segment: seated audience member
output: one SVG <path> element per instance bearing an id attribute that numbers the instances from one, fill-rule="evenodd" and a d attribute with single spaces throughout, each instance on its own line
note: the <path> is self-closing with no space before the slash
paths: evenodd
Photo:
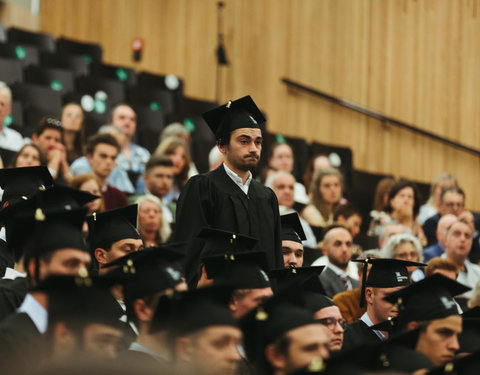
<path id="1" fill-rule="evenodd" d="M 388 215 L 384 222 L 394 222 L 399 223 L 412 230 L 412 234 L 418 238 L 422 244 L 426 244 L 426 240 L 422 228 L 418 223 L 416 219 L 420 204 L 420 200 L 417 187 L 411 182 L 404 180 L 400 180 L 392 187 L 389 193 L 389 200 L 385 211 Z M 383 228 L 371 228 L 371 230 L 378 234 Z M 378 224 L 379 227 L 386 224 Z"/>
<path id="2" fill-rule="evenodd" d="M 145 183 L 145 190 L 147 194 L 153 195 L 161 201 L 162 205 L 162 217 L 169 223 L 173 223 L 174 219 L 172 211 L 174 212 L 175 206 L 172 202 L 169 206 L 166 198 L 172 189 L 174 178 L 174 169 L 172 161 L 167 156 L 159 155 L 153 155 L 146 164 L 145 174 L 143 178 Z M 130 197 L 130 201 L 134 201 L 142 196 L 137 195 L 137 196 Z"/>
<path id="3" fill-rule="evenodd" d="M 18 151 L 24 144 L 24 140 L 22 135 L 17 131 L 6 126 L 5 123 L 6 118 L 11 114 L 12 94 L 10 89 L 4 82 L 0 81 L 0 148 L 5 149 L 11 151 Z"/>
<path id="4" fill-rule="evenodd" d="M 303 266 L 304 248 L 302 243 L 306 238 L 297 213 L 291 213 L 293 214 L 281 215 L 281 224 L 282 228 L 281 232 L 282 250 L 285 268 L 293 267 L 297 268 Z"/>
<path id="5" fill-rule="evenodd" d="M 269 149 L 268 162 L 268 166 L 275 171 L 283 171 L 289 173 L 293 173 L 294 165 L 294 154 L 291 146 L 286 143 L 274 143 Z M 309 204 L 309 199 L 306 193 L 305 186 L 298 182 L 295 182 L 294 187 L 294 201 L 303 204 Z"/>
<path id="6" fill-rule="evenodd" d="M 311 226 L 324 227 L 333 223 L 333 218 L 335 210 L 339 206 L 342 199 L 343 182 L 343 178 L 340 172 L 336 169 L 332 168 L 328 168 L 316 172 L 313 178 L 310 190 L 311 199 L 311 203 L 305 207 L 301 214 L 301 215 Z"/>
<path id="7" fill-rule="evenodd" d="M 333 226 L 325 231 L 322 250 L 328 259 L 328 264 L 320 276 L 320 280 L 327 296 L 332 298 L 337 294 L 341 292 L 359 287 L 359 281 L 351 277 L 347 272 L 352 255 L 352 237 L 348 229 L 342 226 Z M 316 266 L 315 261 L 312 265 Z"/>
<path id="8" fill-rule="evenodd" d="M 424 249 L 423 253 L 424 257 L 424 261 L 428 262 L 431 258 L 439 257 L 443 254 L 445 250 L 445 246 L 447 230 L 453 222 L 457 220 L 457 216 L 450 214 L 446 214 L 440 218 L 437 228 L 436 233 L 437 243 L 430 246 Z"/>
<path id="9" fill-rule="evenodd" d="M 178 122 L 175 122 L 168 125 L 163 129 L 159 140 L 159 144 L 165 139 L 171 137 L 177 137 L 183 139 L 187 144 L 190 150 L 191 148 L 191 140 L 190 133 L 186 127 L 182 123 Z M 189 173 L 189 177 L 191 177 L 198 174 L 198 171 L 192 159 L 190 163 Z"/>
<path id="10" fill-rule="evenodd" d="M 62 142 L 63 134 L 64 130 L 63 125 L 59 120 L 52 118 L 43 118 L 36 128 L 32 137 L 32 143 L 37 144 L 47 157 L 47 166 L 52 177 L 58 182 L 64 182 L 72 177 L 66 154 L 66 149 Z"/>
<path id="11" fill-rule="evenodd" d="M 336 294 L 333 298 L 333 300 L 340 310 L 342 316 L 346 319 L 348 323 L 352 323 L 357 320 L 366 312 L 366 306 L 360 307 L 361 291 L 361 287 Z M 377 250 L 368 250 L 361 253 L 357 259 L 358 260 L 363 260 L 367 258 L 372 259 L 379 258 L 381 253 Z M 360 282 L 360 286 L 363 282 L 364 268 L 369 266 L 361 261 L 357 266 L 358 272 L 358 278 Z M 368 269 L 366 274 L 368 278 Z"/>
<path id="12" fill-rule="evenodd" d="M 378 237 L 379 249 L 382 249 L 391 237 L 397 234 L 406 233 L 410 234 L 412 233 L 410 229 L 405 227 L 401 224 L 395 223 L 390 223 L 385 225 L 379 238 Z"/>
<path id="13" fill-rule="evenodd" d="M 101 183 L 101 192 L 104 200 L 105 206 L 107 210 L 123 207 L 128 205 L 128 201 L 125 193 L 108 184 L 107 180 L 115 165 L 117 156 L 120 149 L 118 143 L 114 137 L 108 134 L 98 134 L 90 137 L 87 142 L 87 159 L 93 174 Z"/>
<path id="14" fill-rule="evenodd" d="M 324 154 L 316 154 L 308 160 L 307 165 L 306 163 L 305 171 L 303 175 L 304 186 L 306 190 L 306 193 L 311 194 L 310 188 L 314 174 L 318 171 L 323 169 L 332 168 L 328 155 Z"/>
<path id="15" fill-rule="evenodd" d="M 460 296 L 469 300 L 475 293 L 475 289 L 480 280 L 480 266 L 472 263 L 467 259 L 472 245 L 473 228 L 469 222 L 462 219 L 459 219 L 450 225 L 450 226 L 447 230 L 447 235 L 445 247 L 445 252 L 442 256 L 454 263 L 459 273 L 457 279 L 457 281 L 471 288 L 469 292 L 463 294 Z"/>
<path id="16" fill-rule="evenodd" d="M 171 233 L 171 229 L 169 224 L 163 216 L 163 207 L 161 202 L 157 197 L 147 193 L 146 195 L 139 197 L 136 202 L 138 206 L 138 229 L 146 248 L 159 246 L 161 243 L 165 243 L 169 238 Z"/>
<path id="17" fill-rule="evenodd" d="M 128 194 L 134 193 L 135 189 L 129 177 L 127 172 L 120 167 L 115 165 L 107 180 L 108 184 Z M 102 125 L 96 134 L 109 134 L 115 138 L 121 148 L 125 141 L 123 130 L 112 125 Z M 86 156 L 81 156 L 72 163 L 70 169 L 74 175 L 91 173 L 91 167 Z M 117 160 L 118 162 L 118 155 Z"/>
<path id="18" fill-rule="evenodd" d="M 368 235 L 380 237 L 383 231 L 383 227 L 389 223 L 390 223 L 390 218 L 386 211 L 386 209 L 389 203 L 389 195 L 390 191 L 397 181 L 392 177 L 385 177 L 380 180 L 375 188 L 373 209 L 370 213 L 371 220 L 369 226 Z"/>
<path id="19" fill-rule="evenodd" d="M 14 157 L 11 163 L 12 168 L 22 167 L 43 166 L 47 166 L 47 160 L 45 155 L 38 145 L 32 144 L 25 144 L 17 153 Z"/>
<path id="20" fill-rule="evenodd" d="M 67 154 L 67 161 L 70 165 L 75 160 L 84 155 L 83 139 L 84 135 L 83 127 L 84 115 L 83 111 L 80 105 L 72 102 L 67 104 L 62 108 L 61 117 L 61 122 L 63 123 L 64 131 L 64 142 Z"/>
<path id="21" fill-rule="evenodd" d="M 384 297 L 409 285 L 410 281 L 408 275 L 407 267 L 421 264 L 401 260 L 391 259 L 367 259 L 359 261 L 368 264 L 373 264 L 367 276 L 364 275 L 364 280 L 360 297 L 360 307 L 366 305 L 366 311 L 359 320 L 349 325 L 345 332 L 344 339 L 344 350 L 349 350 L 359 346 L 388 339 L 388 332 L 370 328 L 373 326 L 388 320 L 398 315 L 398 310 L 394 303 L 386 302 Z"/>
<path id="22" fill-rule="evenodd" d="M 333 300 L 323 295 L 319 294 L 309 293 L 306 300 L 307 306 L 312 313 L 315 319 L 326 327 L 328 328 L 329 336 L 330 340 L 328 346 L 330 353 L 342 350 L 344 332 L 347 326 L 347 322 L 343 317 L 339 309 Z"/>
<path id="23" fill-rule="evenodd" d="M 422 246 L 421 245 L 417 238 L 410 234 L 398 234 L 391 237 L 381 251 L 382 258 L 390 258 L 415 262 L 423 262 Z M 414 266 L 407 267 L 407 268 L 410 279 L 414 282 L 416 282 L 424 278 L 423 271 Z"/>
<path id="24" fill-rule="evenodd" d="M 427 266 L 425 269 L 425 278 L 437 273 L 456 281 L 459 272 L 457 268 L 454 263 L 449 260 L 445 258 L 436 257 L 432 259 L 427 262 Z"/>
<path id="25" fill-rule="evenodd" d="M 350 203 L 345 203 L 347 204 L 340 205 L 336 210 L 334 214 L 334 221 L 342 225 L 343 225 L 349 229 L 353 239 L 359 234 L 362 222 L 362 218 L 358 209 L 354 205 Z"/>
<path id="26" fill-rule="evenodd" d="M 143 174 L 145 165 L 150 157 L 150 154 L 147 149 L 134 143 L 133 142 L 136 130 L 136 113 L 130 106 L 124 103 L 116 105 L 111 111 L 110 116 L 110 123 L 114 126 L 122 129 L 125 136 L 125 141 L 121 147 L 121 151 L 118 156 L 117 162 L 119 167 L 124 170 Z"/>
<path id="27" fill-rule="evenodd" d="M 437 176 L 431 186 L 430 192 L 430 196 L 426 203 L 421 206 L 420 209 L 419 214 L 417 219 L 420 225 L 424 225 L 425 221 L 439 212 L 441 207 L 441 194 L 443 189 L 449 187 L 454 187 L 458 186 L 456 178 L 452 175 L 448 173 L 444 172 Z"/>
<path id="28" fill-rule="evenodd" d="M 294 208 L 295 201 L 294 198 L 294 192 L 295 178 L 291 173 L 283 171 L 277 171 L 279 172 L 274 172 L 266 179 L 265 185 L 273 190 L 277 198 L 279 206 L 280 215 L 290 214 L 296 212 Z M 302 244 L 307 247 L 313 248 L 317 248 L 317 240 L 310 226 L 304 218 L 299 217 L 306 239 Z"/>
<path id="29" fill-rule="evenodd" d="M 440 197 L 440 208 L 438 213 L 426 220 L 423 226 L 423 229 L 428 241 L 428 247 L 434 244 L 437 242 L 436 231 L 440 218 L 445 215 L 450 214 L 454 215 L 458 218 L 465 210 L 465 192 L 459 187 L 456 186 L 452 187 L 448 187 L 442 190 Z"/>
<path id="30" fill-rule="evenodd" d="M 169 202 L 176 202 L 183 188 L 189 179 L 190 160 L 190 154 L 187 143 L 179 137 L 169 137 L 164 139 L 157 148 L 154 154 L 155 156 L 161 155 L 168 156 L 172 161 L 174 169 L 174 183 L 171 191 L 167 198 Z"/>

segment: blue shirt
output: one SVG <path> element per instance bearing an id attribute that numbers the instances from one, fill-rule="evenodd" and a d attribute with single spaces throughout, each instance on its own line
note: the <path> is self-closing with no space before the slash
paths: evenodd
<path id="1" fill-rule="evenodd" d="M 126 171 L 131 171 L 139 173 L 144 173 L 145 169 L 145 165 L 150 158 L 150 154 L 148 150 L 138 145 L 131 143 L 130 146 L 130 159 L 127 159 L 121 152 L 117 157 L 117 165 L 121 168 Z"/>

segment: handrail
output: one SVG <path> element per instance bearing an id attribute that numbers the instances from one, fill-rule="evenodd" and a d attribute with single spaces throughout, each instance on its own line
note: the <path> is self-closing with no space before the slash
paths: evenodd
<path id="1" fill-rule="evenodd" d="M 427 137 L 437 141 L 467 152 L 480 156 L 480 150 L 476 149 L 470 147 L 452 140 L 445 138 L 412 125 L 403 122 L 368 109 L 350 101 L 333 96 L 315 89 L 293 81 L 287 78 L 283 78 L 280 80 L 288 86 L 289 86 L 322 98 L 336 104 L 355 111 L 384 122 L 390 123 L 401 128 L 409 130 L 413 132 Z"/>

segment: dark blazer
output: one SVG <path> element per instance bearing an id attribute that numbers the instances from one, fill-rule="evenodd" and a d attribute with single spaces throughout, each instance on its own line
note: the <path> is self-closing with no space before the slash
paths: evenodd
<path id="1" fill-rule="evenodd" d="M 427 262 L 431 259 L 435 257 L 440 257 L 444 252 L 444 248 L 438 243 L 428 247 L 423 251 L 424 261 L 425 262 Z"/>
<path id="2" fill-rule="evenodd" d="M 343 280 L 333 271 L 327 266 L 320 275 L 319 277 L 326 294 L 328 297 L 333 298 L 337 294 L 345 291 L 345 285 Z M 352 285 L 352 290 L 360 287 L 359 281 L 349 277 L 349 279 Z"/>
<path id="3" fill-rule="evenodd" d="M 358 320 L 353 323 L 349 325 L 346 329 L 344 333 L 344 343 L 343 341 L 342 351 L 347 351 L 354 348 L 362 345 L 371 344 L 381 341 L 377 334 L 361 320 Z"/>

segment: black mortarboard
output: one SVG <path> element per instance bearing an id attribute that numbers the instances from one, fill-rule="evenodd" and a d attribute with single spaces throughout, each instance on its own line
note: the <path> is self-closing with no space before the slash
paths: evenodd
<path id="1" fill-rule="evenodd" d="M 411 321 L 426 321 L 444 318 L 451 315 L 455 315 L 459 314 L 457 305 L 453 298 L 455 296 L 470 290 L 470 288 L 440 274 L 434 274 L 401 290 L 390 294 L 383 299 L 397 305 L 399 310 L 398 324 L 401 328 L 407 323 Z"/>
<path id="2" fill-rule="evenodd" d="M 227 254 L 205 257 L 202 260 L 205 266 L 208 279 L 213 279 L 217 282 L 227 282 L 237 289 L 245 289 L 266 288 L 271 286 L 270 281 L 265 271 L 267 267 L 266 253 L 259 251 L 250 252 L 227 255 Z"/>
<path id="3" fill-rule="evenodd" d="M 73 276 L 57 275 L 49 277 L 41 282 L 35 289 L 47 293 L 48 297 L 48 309 L 49 325 L 56 322 L 63 321 L 83 322 L 84 324 L 93 323 L 101 323 L 119 328 L 123 328 L 125 324 L 119 320 L 124 313 L 123 310 L 110 292 L 110 288 L 114 285 L 123 283 L 123 279 L 107 277 L 96 277 L 84 275 L 80 276 Z"/>
<path id="4" fill-rule="evenodd" d="M 462 323 L 463 327 L 461 332 L 458 337 L 460 348 L 460 352 L 465 353 L 471 353 L 480 350 L 480 317 L 464 317 L 464 314 L 462 314 Z"/>
<path id="5" fill-rule="evenodd" d="M 360 306 L 363 307 L 365 303 L 365 287 L 386 288 L 390 288 L 410 285 L 410 280 L 407 268 L 409 266 L 415 266 L 419 267 L 426 266 L 426 264 L 395 259 L 387 258 L 377 258 L 373 259 L 369 258 L 358 260 L 351 260 L 354 262 L 364 263 L 364 267 Z M 367 277 L 367 264 L 373 264 Z"/>
<path id="6" fill-rule="evenodd" d="M 222 254 L 226 254 L 230 255 L 251 250 L 257 242 L 257 239 L 244 235 L 219 229 L 215 228 L 203 228 L 198 235 L 198 237 L 206 240 L 202 252 L 202 256 L 206 257 L 212 255 L 214 256 Z"/>
<path id="7" fill-rule="evenodd" d="M 269 276 L 278 280 L 280 284 L 287 283 L 293 279 L 297 279 L 302 291 L 312 292 L 314 293 L 325 294 L 325 292 L 319 278 L 319 276 L 325 267 L 326 266 L 296 267 L 292 265 L 286 268 L 272 270 L 269 272 Z"/>
<path id="8" fill-rule="evenodd" d="M 299 284 L 297 280 L 292 280 L 281 287 L 274 296 L 258 306 L 243 317 L 240 321 L 241 326 L 244 333 L 244 344 L 247 356 L 251 361 L 255 362 L 262 359 L 261 355 L 264 351 L 265 346 L 279 338 L 288 331 L 305 325 L 318 323 L 314 319 L 312 313 L 306 308 L 302 293 L 299 293 Z"/>
<path id="9" fill-rule="evenodd" d="M 335 302 L 330 298 L 327 296 L 322 294 L 309 292 L 304 292 L 304 296 L 306 304 L 306 306 L 312 314 L 314 314 L 320 310 L 324 308 L 332 306 L 336 306 Z"/>
<path id="10" fill-rule="evenodd" d="M 306 240 L 306 236 L 303 230 L 298 214 L 296 212 L 281 216 L 281 241 L 288 240 L 296 242 L 301 243 Z"/>
<path id="11" fill-rule="evenodd" d="M 244 128 L 260 128 L 260 124 L 264 123 L 265 119 L 261 112 L 256 105 L 250 96 L 246 96 L 234 101 L 229 101 L 228 103 L 202 114 L 202 116 L 214 134 L 217 140 L 227 138 L 229 133 L 237 129 Z"/>
<path id="12" fill-rule="evenodd" d="M 24 215 L 19 215 L 17 222 L 20 228 L 24 228 L 24 232 L 16 231 L 15 235 L 25 237 L 23 247 L 25 252 L 26 258 L 37 258 L 41 256 L 63 248 L 71 248 L 88 252 L 82 234 L 82 227 L 85 217 L 86 209 L 84 208 L 74 210 L 44 214 L 41 209 L 36 209 L 35 212 L 31 212 Z M 25 233 L 30 233 L 26 237 Z M 16 244 L 20 241 L 15 240 Z"/>
<path id="13" fill-rule="evenodd" d="M 436 367 L 427 372 L 426 375 L 478 375 L 480 372 L 480 351 L 477 351 L 469 355 L 458 358 L 441 366 Z"/>
<path id="14" fill-rule="evenodd" d="M 21 200 L 25 200 L 34 195 L 40 190 L 44 190 L 53 185 L 53 179 L 49 172 L 47 167 L 43 166 L 39 166 L 35 167 L 30 167 L 14 168 L 0 169 L 0 186 L 4 191 L 2 199 L 2 207 L 6 207 L 9 205 Z"/>
<path id="15" fill-rule="evenodd" d="M 150 330 L 150 333 L 154 333 L 167 327 L 172 335 L 177 337 L 190 334 L 199 330 L 212 326 L 225 325 L 237 327 L 237 322 L 233 317 L 228 307 L 228 303 L 232 292 L 232 287 L 223 285 L 218 285 L 191 290 L 186 292 L 178 293 L 173 296 L 169 294 L 161 298 L 157 306 Z"/>
<path id="16" fill-rule="evenodd" d="M 110 247 L 115 242 L 125 239 L 141 239 L 140 235 L 136 228 L 137 220 L 137 211 L 138 207 L 137 204 L 103 212 L 104 213 L 94 214 L 88 218 L 89 228 L 89 234 L 90 246 L 93 252 L 97 248 L 101 248 L 105 249 Z"/>

